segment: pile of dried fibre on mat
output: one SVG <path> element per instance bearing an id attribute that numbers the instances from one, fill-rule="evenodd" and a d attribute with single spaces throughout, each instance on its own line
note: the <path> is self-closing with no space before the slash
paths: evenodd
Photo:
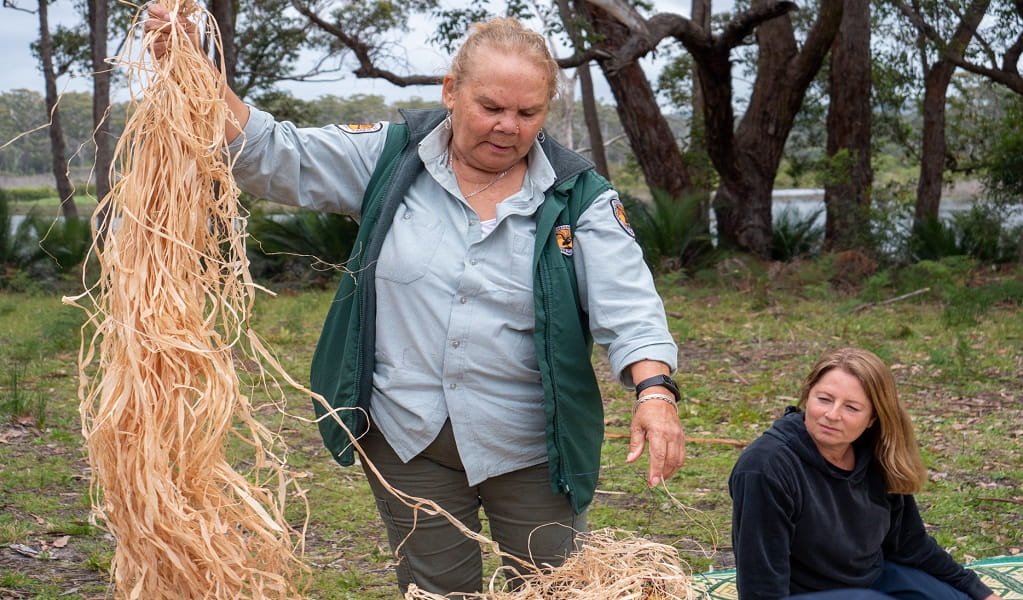
<path id="1" fill-rule="evenodd" d="M 698 596 L 691 583 L 692 579 L 674 547 L 632 537 L 625 533 L 612 530 L 600 530 L 586 534 L 582 547 L 557 568 L 524 575 L 520 586 L 512 592 L 497 588 L 496 577 L 491 580 L 490 591 L 475 598 L 494 600 L 695 600 Z M 405 596 L 406 600 L 445 600 L 442 596 L 423 591 L 412 585 Z"/>
<path id="2" fill-rule="evenodd" d="M 164 60 L 126 62 L 131 80 L 145 80 L 141 99 L 135 100 L 116 152 L 117 182 L 96 210 L 110 222 L 107 234 L 95 250 L 101 268 L 99 280 L 84 294 L 93 304 L 80 362 L 82 427 L 92 468 L 94 513 L 117 540 L 112 567 L 116 597 L 147 600 L 296 598 L 307 569 L 300 560 L 302 535 L 286 523 L 282 505 L 289 485 L 286 471 L 274 453 L 278 439 L 254 419 L 234 367 L 233 354 L 252 347 L 248 320 L 254 292 L 244 248 L 244 220 L 239 213 L 237 192 L 224 151 L 228 109 L 222 98 L 224 81 L 189 40 L 176 31 Z M 236 435 L 252 450 L 243 460 L 254 467 L 242 475 L 226 459 L 226 440 Z M 189 0 L 163 0 L 168 9 L 210 25 L 212 19 Z"/>

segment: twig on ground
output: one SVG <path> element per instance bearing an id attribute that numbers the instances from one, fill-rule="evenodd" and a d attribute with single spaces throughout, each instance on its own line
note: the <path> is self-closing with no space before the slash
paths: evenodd
<path id="1" fill-rule="evenodd" d="M 851 312 L 856 313 L 877 306 L 885 305 L 901 301 L 930 291 L 931 287 L 926 287 L 882 301 L 876 302 L 869 302 L 861 304 L 854 308 Z"/>
<path id="2" fill-rule="evenodd" d="M 982 501 L 1004 502 L 1023 505 L 1023 499 L 1019 498 L 1008 498 L 986 497 L 979 497 L 978 499 Z"/>
<path id="3" fill-rule="evenodd" d="M 735 446 L 739 448 L 743 448 L 749 445 L 748 441 L 723 438 L 716 438 L 694 437 L 686 436 L 686 443 L 710 443 L 725 444 Z M 605 439 L 619 439 L 628 438 L 629 434 L 605 432 Z"/>

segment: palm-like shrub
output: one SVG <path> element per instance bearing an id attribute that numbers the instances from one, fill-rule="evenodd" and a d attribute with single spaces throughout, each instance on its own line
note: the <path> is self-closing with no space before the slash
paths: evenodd
<path id="1" fill-rule="evenodd" d="M 358 227 L 357 223 L 349 216 L 308 210 L 299 210 L 294 212 L 270 214 L 261 212 L 252 213 L 248 222 L 249 241 L 248 252 L 253 276 L 262 279 L 280 281 L 297 281 L 317 285 L 324 285 L 340 271 L 351 253 Z"/>
<path id="2" fill-rule="evenodd" d="M 952 256 L 968 256 L 984 263 L 1007 263 L 1023 261 L 1023 225 L 1011 225 L 1010 215 L 1011 207 L 997 202 L 982 202 L 975 204 L 969 209 L 945 219 L 930 217 L 915 221 L 909 241 L 911 257 L 916 260 L 935 260 Z"/>
<path id="3" fill-rule="evenodd" d="M 819 253 L 822 246 L 825 231 L 818 221 L 824 209 L 819 209 L 803 214 L 791 206 L 785 206 L 773 220 L 772 235 L 772 260 L 790 261 L 795 258 Z"/>
<path id="4" fill-rule="evenodd" d="M 700 214 L 703 207 L 700 196 L 689 196 L 676 200 L 666 193 L 654 192 L 650 201 L 644 201 L 622 193 L 622 200 L 638 242 L 643 250 L 645 260 L 653 271 L 659 273 L 693 266 L 706 255 L 706 250 L 711 248 L 711 241 Z"/>

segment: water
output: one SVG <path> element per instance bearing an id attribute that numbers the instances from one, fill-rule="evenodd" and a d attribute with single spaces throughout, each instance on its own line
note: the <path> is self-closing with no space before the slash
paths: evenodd
<path id="1" fill-rule="evenodd" d="M 824 208 L 824 189 L 818 188 L 795 188 L 793 189 L 775 189 L 772 194 L 772 215 L 776 220 L 782 212 L 786 210 L 794 211 L 797 217 L 808 216 L 819 210 L 816 224 L 823 227 L 825 223 Z M 946 219 L 957 213 L 969 209 L 973 202 L 973 197 L 964 195 L 954 195 L 942 199 L 940 213 L 941 219 Z M 1011 226 L 1023 224 L 1023 207 L 1017 207 L 1006 223 Z M 13 232 L 25 219 L 25 215 L 11 215 L 11 227 Z"/>
<path id="2" fill-rule="evenodd" d="M 824 203 L 824 189 L 814 188 L 798 188 L 796 189 L 775 189 L 772 194 L 772 218 L 777 219 L 782 212 L 786 210 L 793 211 L 797 217 L 808 216 L 819 210 L 819 216 L 814 222 L 821 227 L 825 226 Z M 975 197 L 959 194 L 954 194 L 949 197 L 943 197 L 939 211 L 939 216 L 942 220 L 946 220 L 958 213 L 968 210 L 974 203 Z M 1014 226 L 1023 224 L 1023 206 L 1017 206 L 1007 219 L 1006 226 Z"/>

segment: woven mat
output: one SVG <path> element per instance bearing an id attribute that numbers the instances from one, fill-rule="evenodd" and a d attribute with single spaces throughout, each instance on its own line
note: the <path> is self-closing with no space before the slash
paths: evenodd
<path id="1" fill-rule="evenodd" d="M 999 557 L 979 560 L 966 565 L 978 574 L 984 583 L 1005 600 L 1023 600 L 1023 556 L 1013 556 L 1011 557 Z M 700 600 L 737 600 L 734 569 L 700 574 L 694 577 L 694 587 L 701 593 Z"/>

